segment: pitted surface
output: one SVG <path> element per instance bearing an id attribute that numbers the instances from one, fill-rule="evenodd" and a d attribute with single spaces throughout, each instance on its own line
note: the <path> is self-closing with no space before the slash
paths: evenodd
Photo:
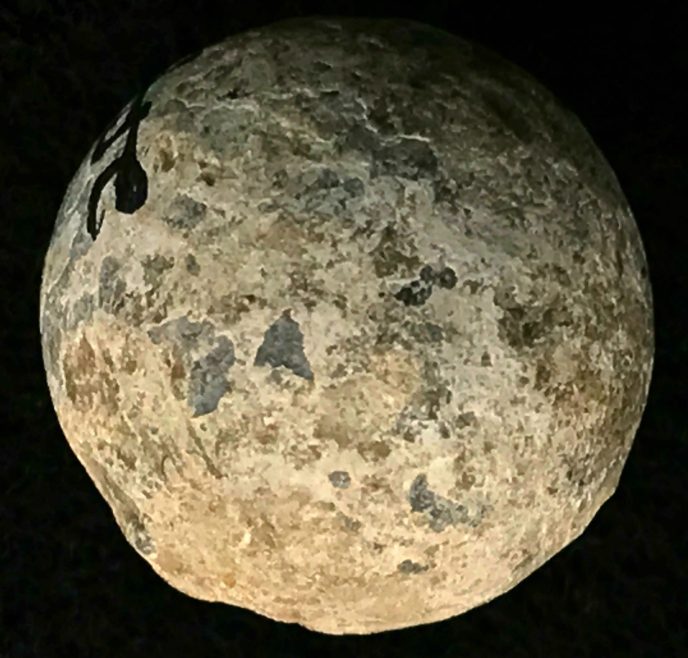
<path id="1" fill-rule="evenodd" d="M 645 406 L 653 358 L 652 299 L 640 235 L 615 176 L 577 119 L 527 74 L 490 53 L 441 31 L 408 20 L 291 20 L 231 37 L 164 75 L 120 113 L 78 170 L 64 198 L 45 263 L 41 296 L 41 327 L 45 365 L 52 398 L 67 440 L 110 505 L 127 539 L 167 582 L 196 598 L 222 601 L 328 633 L 368 633 L 440 620 L 463 612 L 506 592 L 580 534 L 615 488 Z"/>

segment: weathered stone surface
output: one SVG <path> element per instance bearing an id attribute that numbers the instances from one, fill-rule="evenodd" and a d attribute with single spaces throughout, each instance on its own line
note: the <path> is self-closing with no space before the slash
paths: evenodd
<path id="1" fill-rule="evenodd" d="M 162 76 L 119 115 L 87 157 L 68 188 L 45 261 L 41 300 L 41 328 L 47 377 L 57 414 L 69 443 L 108 502 L 127 539 L 167 582 L 194 597 L 231 603 L 328 633 L 367 633 L 431 622 L 464 612 L 510 589 L 580 534 L 617 484 L 645 405 L 653 358 L 652 301 L 641 238 L 615 176 L 577 119 L 523 71 L 451 35 L 406 20 L 290 20 L 232 37 Z"/>

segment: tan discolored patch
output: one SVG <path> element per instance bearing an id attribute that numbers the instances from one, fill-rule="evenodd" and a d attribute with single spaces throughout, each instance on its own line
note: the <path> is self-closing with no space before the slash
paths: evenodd
<path id="1" fill-rule="evenodd" d="M 112 362 L 108 352 L 104 351 L 97 355 L 93 347 L 83 333 L 75 348 L 66 350 L 63 362 L 63 369 L 67 396 L 77 410 L 81 412 L 92 410 L 101 405 L 108 414 L 116 414 L 119 410 L 118 396 L 119 392 L 119 384 L 113 375 L 111 368 Z"/>

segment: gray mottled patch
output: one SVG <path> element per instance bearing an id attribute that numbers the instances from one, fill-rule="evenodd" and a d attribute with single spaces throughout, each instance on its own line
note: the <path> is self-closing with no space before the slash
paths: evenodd
<path id="1" fill-rule="evenodd" d="M 123 532 L 128 539 L 140 553 L 147 556 L 155 553 L 155 546 L 153 540 L 141 518 L 137 515 L 132 515 L 127 517 L 124 523 Z"/>
<path id="2" fill-rule="evenodd" d="M 342 521 L 346 529 L 354 532 L 358 532 L 362 526 L 362 522 L 356 519 L 354 519 L 346 515 L 342 514 Z"/>
<path id="3" fill-rule="evenodd" d="M 360 124 L 352 125 L 341 140 L 342 146 L 345 148 L 356 150 L 368 156 L 380 148 L 380 141 L 378 135 L 372 130 Z"/>
<path id="4" fill-rule="evenodd" d="M 128 541 L 143 555 L 150 555 L 156 551 L 154 542 L 145 524 L 146 517 L 142 515 L 136 505 L 126 492 L 121 488 L 101 465 L 95 462 L 91 462 L 91 468 L 96 468 L 96 475 L 89 471 L 92 477 L 96 477 L 101 482 L 104 492 L 104 496 L 112 508 L 120 511 L 116 516 L 117 522 Z"/>
<path id="5" fill-rule="evenodd" d="M 191 368 L 188 397 L 188 402 L 193 408 L 195 417 L 207 414 L 215 410 L 222 396 L 231 388 L 227 376 L 228 369 L 235 363 L 234 345 L 226 336 L 219 336 L 216 341 L 216 345 L 208 354 L 194 362 Z"/>
<path id="6" fill-rule="evenodd" d="M 190 230 L 196 227 L 205 218 L 207 210 L 205 205 L 187 196 L 180 196 L 174 203 L 169 213 L 163 216 L 163 221 L 172 228 L 180 230 Z"/>
<path id="7" fill-rule="evenodd" d="M 416 324 L 409 323 L 407 328 L 411 336 L 417 341 L 421 343 L 434 343 L 441 342 L 444 338 L 444 330 L 440 325 L 430 322 L 425 322 Z"/>
<path id="8" fill-rule="evenodd" d="M 107 256 L 102 260 L 99 276 L 99 304 L 102 309 L 109 313 L 113 314 L 119 311 L 123 306 L 125 301 L 124 297 L 126 290 L 126 283 L 119 275 L 121 265 L 119 261 L 111 256 Z"/>
<path id="9" fill-rule="evenodd" d="M 351 198 L 362 195 L 364 191 L 364 184 L 360 179 L 353 177 L 347 177 L 341 178 L 334 170 L 327 168 L 323 168 L 316 172 L 308 172 L 302 176 L 302 189 L 295 194 L 295 199 L 305 198 L 305 209 L 310 211 L 329 204 L 335 209 L 343 209 Z"/>
<path id="10" fill-rule="evenodd" d="M 206 320 L 202 322 L 191 321 L 186 315 L 182 317 L 168 321 L 161 325 L 153 328 L 148 331 L 148 335 L 155 344 L 159 344 L 164 339 L 178 344 L 184 351 L 188 352 L 197 348 L 204 343 L 209 343 L 212 339 L 214 335 L 214 327 L 211 322 Z"/>
<path id="11" fill-rule="evenodd" d="M 89 293 L 85 293 L 68 309 L 67 316 L 64 323 L 64 327 L 66 331 L 73 331 L 80 323 L 85 322 L 92 316 L 96 306 L 94 296 Z"/>
<path id="12" fill-rule="evenodd" d="M 45 369 L 47 374 L 53 377 L 56 385 L 61 387 L 63 383 L 62 371 L 60 367 L 60 351 L 62 339 L 62 335 L 59 323 L 54 317 L 48 306 L 43 315 L 41 325 L 41 339 L 42 355 Z"/>
<path id="13" fill-rule="evenodd" d="M 254 365 L 259 366 L 269 365 L 273 367 L 284 366 L 297 375 L 307 379 L 313 379 L 313 374 L 304 352 L 304 342 L 302 333 L 297 322 L 290 317 L 289 311 L 285 311 L 280 318 L 273 323 L 264 334 L 264 339 L 256 354 Z"/>
<path id="14" fill-rule="evenodd" d="M 405 236 L 400 234 L 395 226 L 387 224 L 380 233 L 380 238 L 376 247 L 370 252 L 377 277 L 403 274 L 408 275 L 422 263 L 416 254 L 406 254 L 399 249 L 408 242 Z"/>
<path id="15" fill-rule="evenodd" d="M 420 474 L 414 480 L 410 488 L 408 496 L 412 512 L 424 512 L 429 521 L 431 529 L 436 532 L 442 532 L 446 527 L 460 523 L 465 523 L 471 525 L 476 525 L 478 520 L 471 517 L 466 506 L 455 502 L 436 494 L 429 489 L 427 478 L 425 474 Z"/>
<path id="16" fill-rule="evenodd" d="M 191 275 L 195 276 L 200 273 L 200 266 L 196 258 L 193 254 L 189 253 L 185 258 L 185 265 L 186 269 Z"/>
<path id="17" fill-rule="evenodd" d="M 520 141 L 527 144 L 533 142 L 537 135 L 529 120 L 527 112 L 516 102 L 513 94 L 503 93 L 493 88 L 484 88 L 481 92 L 480 96 L 486 107 L 496 118 L 500 129 L 507 129 Z"/>
<path id="18" fill-rule="evenodd" d="M 174 266 L 174 257 L 166 257 L 160 254 L 155 254 L 146 256 L 141 263 L 144 275 L 144 283 L 148 286 L 158 287 L 165 272 Z"/>
<path id="19" fill-rule="evenodd" d="M 82 228 L 74 234 L 74 238 L 70 246 L 70 261 L 75 261 L 80 258 L 88 252 L 94 242 L 87 231 Z"/>
<path id="20" fill-rule="evenodd" d="M 271 212 L 281 208 L 287 208 L 294 212 L 308 212 L 340 219 L 355 212 L 365 193 L 365 184 L 360 178 L 342 173 L 328 167 L 309 167 L 292 178 L 285 170 L 278 170 L 273 177 L 273 187 L 280 193 L 273 198 L 259 203 L 259 209 L 263 212 Z"/>
<path id="21" fill-rule="evenodd" d="M 347 488 L 350 486 L 351 480 L 349 473 L 345 471 L 340 470 L 329 473 L 328 477 L 332 485 L 337 488 Z"/>
<path id="22" fill-rule="evenodd" d="M 426 565 L 422 565 L 409 559 L 405 559 L 397 567 L 398 571 L 404 574 L 417 574 L 428 570 L 430 566 Z"/>
<path id="23" fill-rule="evenodd" d="M 558 301 L 554 306 L 540 305 L 523 305 L 516 302 L 512 288 L 497 288 L 494 293 L 494 304 L 503 310 L 502 316 L 498 321 L 498 331 L 500 339 L 508 344 L 515 350 L 530 349 L 539 341 L 548 338 L 554 329 L 559 326 L 569 325 L 571 321 L 570 314 L 565 305 Z"/>
<path id="24" fill-rule="evenodd" d="M 396 176 L 413 180 L 418 180 L 422 178 L 433 179 L 438 167 L 438 160 L 433 150 L 427 142 L 410 138 L 404 138 L 396 144 L 386 144 L 377 150 L 376 155 L 371 172 L 371 176 L 387 175 Z"/>

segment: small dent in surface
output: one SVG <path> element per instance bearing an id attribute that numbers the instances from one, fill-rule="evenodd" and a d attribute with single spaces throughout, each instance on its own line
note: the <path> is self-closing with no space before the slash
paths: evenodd
<path id="1" fill-rule="evenodd" d="M 352 532 L 358 532 L 362 526 L 362 522 L 347 515 L 341 512 L 337 512 L 337 517 L 345 530 Z"/>
<path id="2" fill-rule="evenodd" d="M 273 368 L 283 366 L 287 368 L 297 375 L 306 379 L 313 379 L 313 374 L 304 352 L 304 339 L 298 323 L 291 318 L 289 310 L 285 310 L 279 319 L 274 322 L 264 334 L 264 339 L 256 354 L 254 365 L 259 366 L 269 365 Z"/>
<path id="3" fill-rule="evenodd" d="M 456 426 L 461 429 L 473 424 L 476 420 L 476 416 L 474 412 L 466 412 L 459 415 L 456 420 Z"/>
<path id="4" fill-rule="evenodd" d="M 332 485 L 337 488 L 347 488 L 350 486 L 351 480 L 350 476 L 348 472 L 342 470 L 332 471 L 334 472 L 329 473 L 328 477 Z"/>
<path id="5" fill-rule="evenodd" d="M 408 575 L 411 574 L 417 574 L 428 570 L 430 566 L 426 565 L 422 565 L 409 559 L 407 559 L 398 564 L 397 569 L 400 573 Z"/>

